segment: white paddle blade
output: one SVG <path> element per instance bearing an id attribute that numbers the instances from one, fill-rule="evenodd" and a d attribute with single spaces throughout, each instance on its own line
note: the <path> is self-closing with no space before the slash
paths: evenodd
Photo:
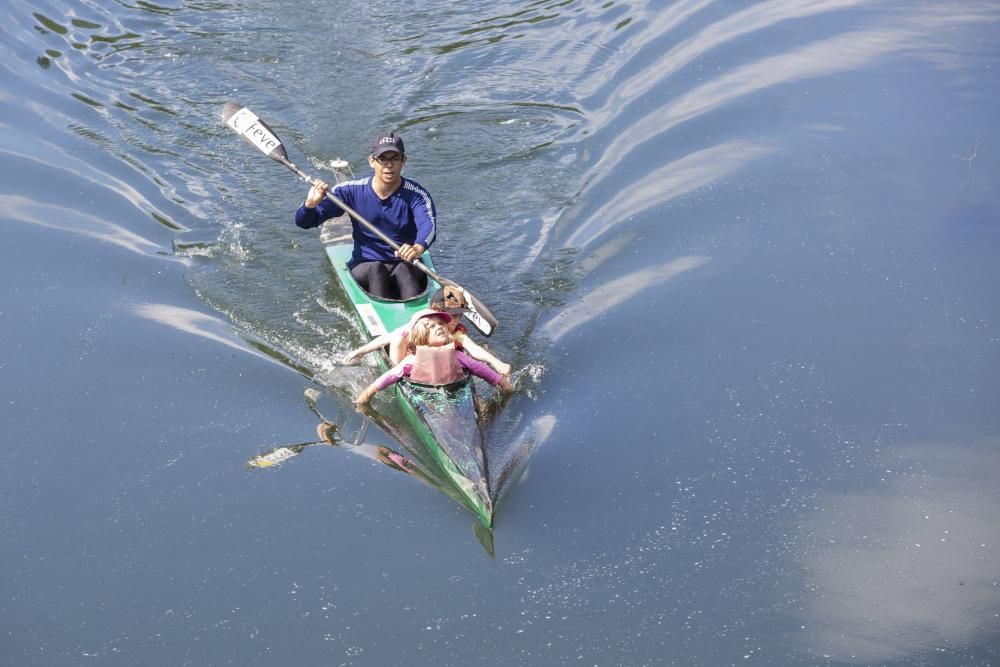
<path id="1" fill-rule="evenodd" d="M 475 327 L 479 331 L 485 336 L 490 336 L 494 330 L 492 324 L 477 311 L 475 306 L 475 302 L 472 297 L 467 291 L 463 290 L 468 310 L 463 313 L 464 317 L 470 321 Z"/>
<path id="2" fill-rule="evenodd" d="M 281 161 L 287 159 L 287 155 L 279 139 L 259 117 L 246 107 L 238 108 L 236 103 L 230 102 L 225 105 L 223 112 L 223 117 L 227 126 L 256 148 L 273 159 Z"/>

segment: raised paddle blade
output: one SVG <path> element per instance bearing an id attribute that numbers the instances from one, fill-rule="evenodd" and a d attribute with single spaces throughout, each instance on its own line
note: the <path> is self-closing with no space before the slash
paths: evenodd
<path id="1" fill-rule="evenodd" d="M 234 102 L 227 102 L 224 106 L 222 114 L 224 123 L 245 140 L 270 158 L 280 162 L 287 162 L 288 158 L 285 149 L 270 127 L 250 110 Z"/>
<path id="2" fill-rule="evenodd" d="M 484 304 L 467 291 L 463 291 L 469 310 L 464 313 L 465 318 L 469 320 L 484 336 L 489 337 L 495 329 L 498 323 L 496 319 Z"/>
<path id="3" fill-rule="evenodd" d="M 479 331 L 488 338 L 495 330 L 499 322 L 486 306 L 469 291 L 454 281 L 426 271 L 442 285 L 450 286 L 462 292 L 468 310 L 462 315 Z M 417 268 L 424 268 L 422 264 Z"/>
<path id="4" fill-rule="evenodd" d="M 444 278 L 432 272 L 421 262 L 418 260 L 413 263 L 443 286 L 451 289 L 451 295 L 446 291 L 445 306 L 449 305 L 449 299 L 454 299 L 454 291 L 460 292 L 462 296 L 461 303 L 467 308 L 463 315 L 478 330 L 484 335 L 488 337 L 493 333 L 498 325 L 498 321 L 484 304 L 465 288 L 450 279 Z M 457 301 L 454 305 L 460 305 Z"/>

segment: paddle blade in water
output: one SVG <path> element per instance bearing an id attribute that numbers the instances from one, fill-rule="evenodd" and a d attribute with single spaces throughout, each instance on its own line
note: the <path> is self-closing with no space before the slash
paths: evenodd
<path id="1" fill-rule="evenodd" d="M 283 162 L 287 160 L 287 154 L 280 141 L 267 124 L 246 107 L 241 107 L 238 103 L 229 102 L 224 105 L 222 115 L 224 123 L 245 140 L 272 159 Z"/>

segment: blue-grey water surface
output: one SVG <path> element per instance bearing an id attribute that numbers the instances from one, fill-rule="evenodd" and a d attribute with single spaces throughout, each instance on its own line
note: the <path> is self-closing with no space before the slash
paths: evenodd
<path id="1" fill-rule="evenodd" d="M 234 665 L 1000 665 L 1000 490 L 1000 2 L 870 0 L 419 2 L 11 0 L 0 7 L 0 239 L 3 461 L 0 467 L 0 664 L 12 667 Z M 497 515 L 493 561 L 472 534 L 473 517 L 443 494 L 348 448 L 311 447 L 274 469 L 247 469 L 247 459 L 280 445 L 315 441 L 316 414 L 354 424 L 348 396 L 371 379 L 371 367 L 343 368 L 338 359 L 362 340 L 315 235 L 291 222 L 307 187 L 221 126 L 220 111 L 229 99 L 247 105 L 275 128 L 296 164 L 330 178 L 330 160 L 343 157 L 361 175 L 370 136 L 397 127 L 408 143 L 407 173 L 432 191 L 441 217 L 434 263 L 489 304 L 502 323 L 489 345 L 517 367 L 520 388 L 490 432 L 490 461 L 512 475 Z M 372 428 L 367 444 L 393 446 L 387 434 Z"/>

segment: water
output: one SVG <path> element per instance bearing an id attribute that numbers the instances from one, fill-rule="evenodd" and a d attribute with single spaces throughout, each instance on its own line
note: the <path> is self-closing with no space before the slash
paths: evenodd
<path id="1" fill-rule="evenodd" d="M 985 665 L 1000 662 L 998 535 L 1000 300 L 997 122 L 1000 3 L 871 1 L 421 3 L 404 9 L 398 3 L 14 2 L 2 7 L 0 244 L 4 453 L 0 561 L 0 656 L 4 665 L 377 665 L 394 664 L 641 665 L 820 664 Z M 313 442 L 318 411 L 339 416 L 371 371 L 335 364 L 360 338 L 313 233 L 296 229 L 290 218 L 306 187 L 223 128 L 218 114 L 229 99 L 248 105 L 276 129 L 297 165 L 322 176 L 338 156 L 362 174 L 369 135 L 391 125 L 408 139 L 408 173 L 432 191 L 442 216 L 435 263 L 491 306 L 502 326 L 489 343 L 497 354 L 529 372 L 491 434 L 491 457 L 526 473 L 500 504 L 493 561 L 472 535 L 473 517 L 443 495 L 377 460 L 389 437 L 373 428 L 359 450 L 308 447 L 271 470 L 247 469 L 245 461 L 281 445 Z"/>

